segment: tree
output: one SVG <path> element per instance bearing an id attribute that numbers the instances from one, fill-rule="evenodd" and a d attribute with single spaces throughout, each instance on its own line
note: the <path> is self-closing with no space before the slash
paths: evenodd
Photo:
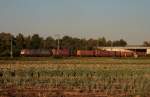
<path id="1" fill-rule="evenodd" d="M 42 38 L 41 37 L 40 38 L 38 34 L 34 34 L 31 39 L 31 48 L 34 49 L 39 49 L 40 47 L 42 42 Z"/>
<path id="2" fill-rule="evenodd" d="M 147 46 L 146 47 L 150 46 L 150 41 L 144 41 L 143 44 L 143 46 Z"/>
<path id="3" fill-rule="evenodd" d="M 108 46 L 113 46 L 113 42 L 110 40 L 108 40 L 106 44 Z"/>
<path id="4" fill-rule="evenodd" d="M 127 42 L 125 40 L 121 39 L 120 40 L 120 46 L 126 46 L 127 44 Z"/>
<path id="5" fill-rule="evenodd" d="M 32 48 L 31 41 L 31 36 L 28 36 L 24 38 L 24 49 L 31 49 Z"/>
<path id="6" fill-rule="evenodd" d="M 64 36 L 61 41 L 61 47 L 64 48 L 69 48 L 69 49 L 73 47 L 72 40 L 73 40 L 72 37 L 68 36 Z"/>
<path id="7" fill-rule="evenodd" d="M 79 41 L 80 46 L 79 49 L 86 50 L 87 50 L 88 44 L 87 45 L 87 40 L 85 39 L 80 39 L 80 43 Z"/>
<path id="8" fill-rule="evenodd" d="M 121 39 L 119 40 L 117 40 L 113 42 L 113 46 L 126 46 L 127 44 L 127 42 L 125 40 Z"/>
<path id="9" fill-rule="evenodd" d="M 101 37 L 103 38 L 99 38 L 98 41 L 98 46 L 106 46 L 106 41 L 105 37 Z"/>
<path id="10" fill-rule="evenodd" d="M 19 56 L 20 55 L 20 51 L 25 48 L 25 42 L 24 37 L 20 32 L 16 37 L 14 41 L 15 41 L 15 45 L 13 46 L 15 46 L 14 53 L 15 56 Z"/>
<path id="11" fill-rule="evenodd" d="M 2 32 L 1 34 L 0 32 L 0 54 L 1 58 L 3 56 L 10 56 L 11 40 L 11 36 L 13 39 L 13 36 L 9 33 Z"/>
<path id="12" fill-rule="evenodd" d="M 44 48 L 47 49 L 51 49 L 56 48 L 56 42 L 53 38 L 49 36 L 49 38 L 48 36 L 44 42 Z"/>
<path id="13" fill-rule="evenodd" d="M 22 49 L 24 48 L 25 44 L 24 40 L 24 36 L 20 33 L 16 36 L 16 44 L 17 48 Z"/>
<path id="14" fill-rule="evenodd" d="M 87 41 L 88 45 L 88 50 L 93 50 L 97 45 L 97 40 L 91 39 L 90 39 Z"/>

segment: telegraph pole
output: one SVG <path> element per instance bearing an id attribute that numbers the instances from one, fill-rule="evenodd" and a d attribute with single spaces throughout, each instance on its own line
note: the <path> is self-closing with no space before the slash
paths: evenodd
<path id="1" fill-rule="evenodd" d="M 57 39 L 57 50 L 61 49 L 60 48 L 60 34 L 58 34 Z"/>
<path id="2" fill-rule="evenodd" d="M 57 42 L 57 54 L 59 54 L 60 46 L 60 34 L 56 34 Z"/>
<path id="3" fill-rule="evenodd" d="M 85 40 L 85 48 L 83 49 L 87 50 L 87 44 L 85 32 L 83 32 L 83 40 Z"/>
<path id="4" fill-rule="evenodd" d="M 13 38 L 11 34 L 11 45 L 10 57 L 13 58 L 13 39 L 12 38 Z"/>
<path id="5" fill-rule="evenodd" d="M 111 43 L 111 52 L 113 49 L 113 40 Z"/>
<path id="6" fill-rule="evenodd" d="M 100 48 L 99 47 L 99 39 L 97 37 L 97 48 L 96 49 Z"/>

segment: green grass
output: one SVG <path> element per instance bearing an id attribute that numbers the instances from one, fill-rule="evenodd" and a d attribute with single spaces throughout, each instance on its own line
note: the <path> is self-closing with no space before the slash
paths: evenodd
<path id="1" fill-rule="evenodd" d="M 104 58 L 84 57 L 80 57 L 74 58 L 76 57 L 58 59 L 52 58 L 26 58 L 26 57 L 21 59 L 5 60 L 0 60 L 0 87 L 3 86 L 7 86 L 12 85 L 20 87 L 31 86 L 36 87 L 41 87 L 46 86 L 52 89 L 55 88 L 66 90 L 73 91 L 79 90 L 83 92 L 98 92 L 96 93 L 102 92 L 108 95 L 127 94 L 128 96 L 131 95 L 133 97 L 136 95 L 141 95 L 141 97 L 149 97 L 150 93 L 149 94 L 150 88 L 150 60 L 147 58 L 140 58 L 136 59 L 132 58 Z"/>
<path id="2" fill-rule="evenodd" d="M 143 58 L 135 58 L 137 59 L 133 58 L 115 58 L 109 57 L 111 58 L 97 57 L 71 57 L 59 58 L 59 59 L 52 57 L 17 57 L 12 59 L 8 58 L 0 58 L 0 64 L 12 64 L 21 63 L 19 64 L 24 63 L 28 63 L 33 64 L 31 63 L 40 64 L 44 64 L 48 63 L 57 64 L 64 64 L 68 63 L 75 64 L 150 64 L 150 59 L 149 57 Z"/>
<path id="3" fill-rule="evenodd" d="M 41 87 L 45 85 L 50 87 L 51 88 L 62 88 L 68 90 L 81 90 L 85 92 L 92 92 L 96 90 L 99 92 L 104 92 L 104 93 L 108 92 L 108 95 L 117 95 L 119 91 L 119 93 L 126 93 L 132 95 L 140 95 L 143 97 L 149 95 L 150 87 L 150 65 L 140 65 L 140 66 L 135 64 L 131 65 L 113 65 L 107 64 L 109 65 L 103 64 L 96 64 L 98 65 L 91 64 L 87 65 L 77 64 L 48 64 L 41 64 L 41 66 L 39 66 L 28 64 L 24 64 L 26 65 L 22 68 L 21 66 L 15 68 L 13 64 L 11 68 L 4 69 L 6 68 L 0 70 L 4 75 L 1 77 L 0 81 L 0 85 L 6 85 L 27 86 L 25 85 L 34 86 L 41 86 Z M 30 65 L 32 66 L 27 66 Z"/>

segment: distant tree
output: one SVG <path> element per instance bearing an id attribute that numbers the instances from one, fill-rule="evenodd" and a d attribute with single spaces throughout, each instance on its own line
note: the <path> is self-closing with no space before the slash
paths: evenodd
<path id="1" fill-rule="evenodd" d="M 99 38 L 98 41 L 98 46 L 106 46 L 106 41 L 105 37 L 101 37 L 103 38 Z"/>
<path id="2" fill-rule="evenodd" d="M 108 40 L 106 44 L 108 45 L 106 46 L 113 46 L 113 42 L 110 40 Z"/>
<path id="3" fill-rule="evenodd" d="M 119 40 L 117 40 L 113 42 L 113 46 L 126 46 L 127 44 L 127 42 L 125 40 L 121 39 Z"/>
<path id="4" fill-rule="evenodd" d="M 113 41 L 113 46 L 120 46 L 120 41 L 116 40 L 117 41 Z"/>
<path id="5" fill-rule="evenodd" d="M 70 48 L 68 49 L 72 48 L 73 44 L 72 43 L 72 39 L 73 41 L 72 37 L 68 36 L 64 36 L 61 41 L 61 47 L 64 48 Z"/>
<path id="6" fill-rule="evenodd" d="M 121 39 L 120 40 L 120 46 L 126 46 L 127 44 L 127 42 L 125 40 Z"/>
<path id="7" fill-rule="evenodd" d="M 97 40 L 91 39 L 90 39 L 87 41 L 88 45 L 88 49 L 91 50 L 95 49 L 97 45 Z"/>
<path id="8" fill-rule="evenodd" d="M 22 49 L 23 47 L 24 49 L 24 37 L 20 32 L 16 37 L 16 45 L 17 47 Z"/>
<path id="9" fill-rule="evenodd" d="M 1 34 L 0 32 L 0 54 L 1 58 L 3 56 L 10 56 L 11 40 L 11 36 L 13 39 L 13 36 L 9 33 L 2 32 Z"/>
<path id="10" fill-rule="evenodd" d="M 20 51 L 25 48 L 25 41 L 24 36 L 20 33 L 16 36 L 15 41 L 15 46 L 14 44 L 15 47 L 14 52 L 15 56 L 19 56 L 20 55 Z"/>
<path id="11" fill-rule="evenodd" d="M 82 50 L 87 50 L 88 44 L 86 39 L 80 39 L 80 43 L 78 44 L 80 44 L 79 48 Z"/>
<path id="12" fill-rule="evenodd" d="M 148 46 L 146 47 L 150 46 L 150 41 L 144 41 L 143 44 L 143 46 Z"/>
<path id="13" fill-rule="evenodd" d="M 31 36 L 26 36 L 28 37 L 24 37 L 24 49 L 31 49 L 32 48 L 31 41 Z"/>
<path id="14" fill-rule="evenodd" d="M 40 37 L 40 42 L 39 46 L 40 44 L 39 49 L 44 49 L 45 41 L 46 40 L 42 37 Z"/>
<path id="15" fill-rule="evenodd" d="M 46 38 L 44 42 L 44 47 L 45 49 L 49 49 L 56 48 L 56 42 L 53 38 L 49 36 L 49 37 Z"/>
<path id="16" fill-rule="evenodd" d="M 31 48 L 34 49 L 39 49 L 41 45 L 42 40 L 41 36 L 40 38 L 38 34 L 34 34 L 31 39 Z"/>
<path id="17" fill-rule="evenodd" d="M 74 49 L 81 49 L 83 45 L 81 43 L 81 39 L 77 38 L 73 38 L 72 40 L 72 44 Z"/>

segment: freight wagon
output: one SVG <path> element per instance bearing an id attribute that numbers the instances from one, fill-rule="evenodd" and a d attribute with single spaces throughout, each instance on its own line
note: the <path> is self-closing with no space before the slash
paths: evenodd
<path id="1" fill-rule="evenodd" d="M 96 50 L 95 52 L 95 56 L 104 57 L 111 57 L 115 56 L 115 52 L 113 51 L 100 50 Z"/>
<path id="2" fill-rule="evenodd" d="M 146 53 L 142 52 L 136 52 L 137 56 L 139 57 L 143 57 L 147 56 Z"/>
<path id="3" fill-rule="evenodd" d="M 77 50 L 77 56 L 89 56 L 90 57 L 95 56 L 94 50 Z"/>
<path id="4" fill-rule="evenodd" d="M 127 52 L 117 51 L 113 51 L 99 50 L 77 50 L 77 56 L 85 56 L 98 57 L 133 57 L 134 55 L 134 53 L 132 52 Z M 141 54 L 142 56 L 143 52 L 142 54 L 140 53 L 138 53 Z"/>
<path id="5" fill-rule="evenodd" d="M 62 49 L 56 50 L 58 49 L 52 49 L 52 55 L 55 56 L 62 56 L 66 57 L 70 56 L 70 53 L 68 49 Z"/>
<path id="6" fill-rule="evenodd" d="M 115 52 L 111 51 L 101 50 L 95 50 L 95 56 L 98 57 L 106 57 L 115 56 Z"/>
<path id="7" fill-rule="evenodd" d="M 52 54 L 51 50 L 45 49 L 25 49 L 21 50 L 20 56 L 21 54 L 21 56 L 32 57 L 48 57 L 52 55 Z"/>

